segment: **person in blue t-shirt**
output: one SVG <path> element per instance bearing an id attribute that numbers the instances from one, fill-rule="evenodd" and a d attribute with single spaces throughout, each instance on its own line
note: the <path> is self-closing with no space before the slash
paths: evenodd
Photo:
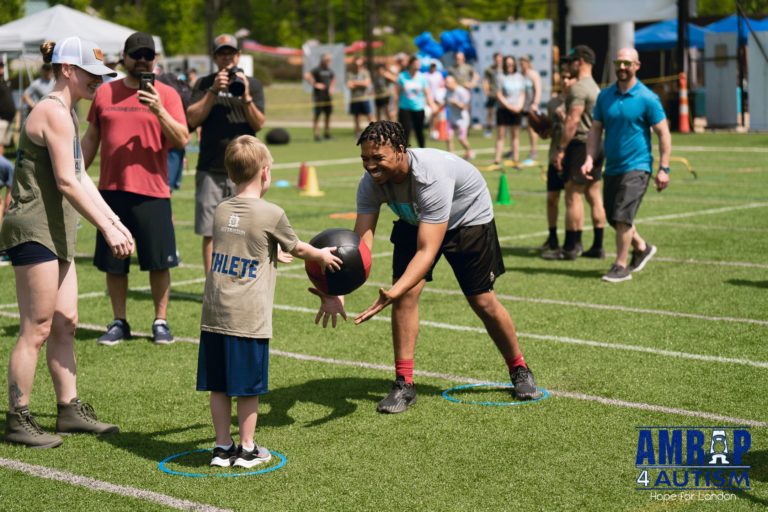
<path id="1" fill-rule="evenodd" d="M 653 167 L 650 130 L 658 136 L 660 160 L 655 180 L 656 190 L 662 192 L 669 184 L 671 139 L 665 113 L 658 96 L 637 79 L 636 73 L 640 66 L 638 52 L 632 48 L 619 49 L 615 63 L 617 81 L 599 94 L 593 113 L 593 123 L 588 136 L 587 157 L 581 169 L 582 174 L 589 180 L 594 158 L 598 154 L 603 128 L 605 128 L 605 168 L 604 203 L 607 219 L 616 231 L 617 257 L 609 272 L 601 278 L 608 282 L 620 282 L 632 279 L 632 273 L 642 270 L 658 249 L 641 238 L 634 225 L 634 219 L 650 180 Z M 633 249 L 631 260 L 627 263 L 630 245 Z"/>
<path id="2" fill-rule="evenodd" d="M 424 131 L 425 119 L 425 106 L 429 106 L 431 112 L 437 112 L 437 107 L 434 102 L 426 75 L 420 72 L 420 60 L 413 55 L 408 62 L 407 68 L 400 73 L 397 80 L 398 114 L 398 121 L 404 128 L 406 141 L 410 141 L 410 132 L 414 130 L 419 147 L 425 147 Z"/>

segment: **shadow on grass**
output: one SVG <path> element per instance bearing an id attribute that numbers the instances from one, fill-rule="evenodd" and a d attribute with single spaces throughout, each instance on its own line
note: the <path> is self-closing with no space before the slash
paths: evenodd
<path id="1" fill-rule="evenodd" d="M 315 379 L 295 386 L 270 390 L 268 394 L 264 396 L 263 402 L 270 405 L 270 411 L 259 416 L 259 425 L 283 426 L 295 423 L 295 419 L 290 414 L 290 409 L 299 402 L 307 402 L 323 406 L 331 410 L 326 416 L 307 422 L 304 427 L 315 427 L 352 414 L 357 410 L 358 404 L 354 401 L 362 401 L 369 402 L 372 409 L 389 391 L 392 381 L 384 379 L 348 378 Z M 443 392 L 439 388 L 429 385 L 417 384 L 417 392 L 422 395 L 435 395 Z"/>
<path id="2" fill-rule="evenodd" d="M 502 256 L 512 256 L 534 258 L 540 258 L 542 252 L 540 247 L 507 247 L 501 246 Z"/>
<path id="3" fill-rule="evenodd" d="M 211 424 L 206 422 L 154 432 L 121 431 L 117 434 L 100 438 L 104 442 L 108 443 L 114 447 L 124 450 L 144 459 L 158 462 L 163 458 L 175 454 L 198 449 L 201 444 L 211 444 L 213 440 Z M 183 433 L 191 430 L 197 430 L 201 433 L 199 437 L 192 439 L 188 438 L 182 441 L 167 440 L 167 436 Z M 179 464 L 185 465 L 189 463 L 190 467 L 198 465 L 196 460 L 189 460 L 183 463 L 181 458 Z"/>
<path id="4" fill-rule="evenodd" d="M 535 275 L 536 274 L 548 274 L 588 279 L 598 279 L 602 277 L 607 270 L 593 270 L 565 268 L 559 266 L 554 267 L 521 268 L 523 267 L 511 267 L 507 269 L 508 271 L 519 272 L 525 274 Z"/>
<path id="5" fill-rule="evenodd" d="M 726 283 L 737 286 L 745 286 L 757 288 L 768 289 L 768 281 L 751 280 L 737 279 L 730 279 L 725 281 Z"/>
<path id="6" fill-rule="evenodd" d="M 764 483 L 768 482 L 768 450 L 763 450 L 759 451 L 750 451 L 745 454 L 741 463 L 752 467 L 749 471 L 750 481 L 756 480 Z M 751 491 L 735 490 L 734 493 L 742 498 L 763 506 L 768 508 L 768 499 L 757 497 Z M 750 486 L 753 487 L 752 482 L 750 482 Z"/>

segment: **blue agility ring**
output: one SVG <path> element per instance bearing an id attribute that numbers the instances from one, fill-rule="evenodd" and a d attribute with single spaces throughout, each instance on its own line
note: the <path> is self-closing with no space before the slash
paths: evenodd
<path id="1" fill-rule="evenodd" d="M 256 471 L 239 473 L 203 474 L 205 473 L 190 473 L 175 471 L 168 468 L 165 464 L 175 459 L 194 453 L 210 452 L 213 450 L 199 449 L 184 452 L 172 455 L 161 461 L 158 465 L 158 469 L 166 473 L 173 475 L 198 478 L 209 477 L 234 477 L 253 476 L 267 473 L 275 471 L 285 466 L 287 460 L 285 456 L 278 452 L 270 450 L 271 454 L 279 458 L 280 462 L 274 466 Z"/>
<path id="2" fill-rule="evenodd" d="M 542 396 L 533 400 L 502 402 L 479 401 L 471 400 L 462 400 L 451 396 L 450 393 L 465 389 L 483 387 L 499 387 L 514 388 L 513 384 L 506 382 L 504 383 L 488 383 L 470 384 L 462 385 L 447 389 L 442 392 L 441 396 L 445 399 L 451 402 L 463 404 L 489 406 L 513 406 L 533 404 L 541 401 L 549 397 L 549 393 L 546 389 L 539 387 L 536 388 L 542 392 Z"/>

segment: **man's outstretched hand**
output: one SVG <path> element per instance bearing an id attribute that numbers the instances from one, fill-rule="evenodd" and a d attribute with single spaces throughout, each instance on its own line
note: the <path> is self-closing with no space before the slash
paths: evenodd
<path id="1" fill-rule="evenodd" d="M 361 313 L 354 319 L 354 323 L 357 325 L 371 318 L 393 302 L 393 299 L 389 297 L 386 291 L 382 287 L 379 290 L 379 297 L 367 310 Z"/>

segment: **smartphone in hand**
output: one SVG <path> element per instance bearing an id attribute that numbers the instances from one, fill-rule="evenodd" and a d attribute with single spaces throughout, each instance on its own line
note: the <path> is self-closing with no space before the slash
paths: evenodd
<path id="1" fill-rule="evenodd" d="M 153 87 L 155 83 L 155 74 L 150 72 L 142 72 L 140 75 L 140 90 L 149 91 L 147 84 L 152 84 Z"/>

